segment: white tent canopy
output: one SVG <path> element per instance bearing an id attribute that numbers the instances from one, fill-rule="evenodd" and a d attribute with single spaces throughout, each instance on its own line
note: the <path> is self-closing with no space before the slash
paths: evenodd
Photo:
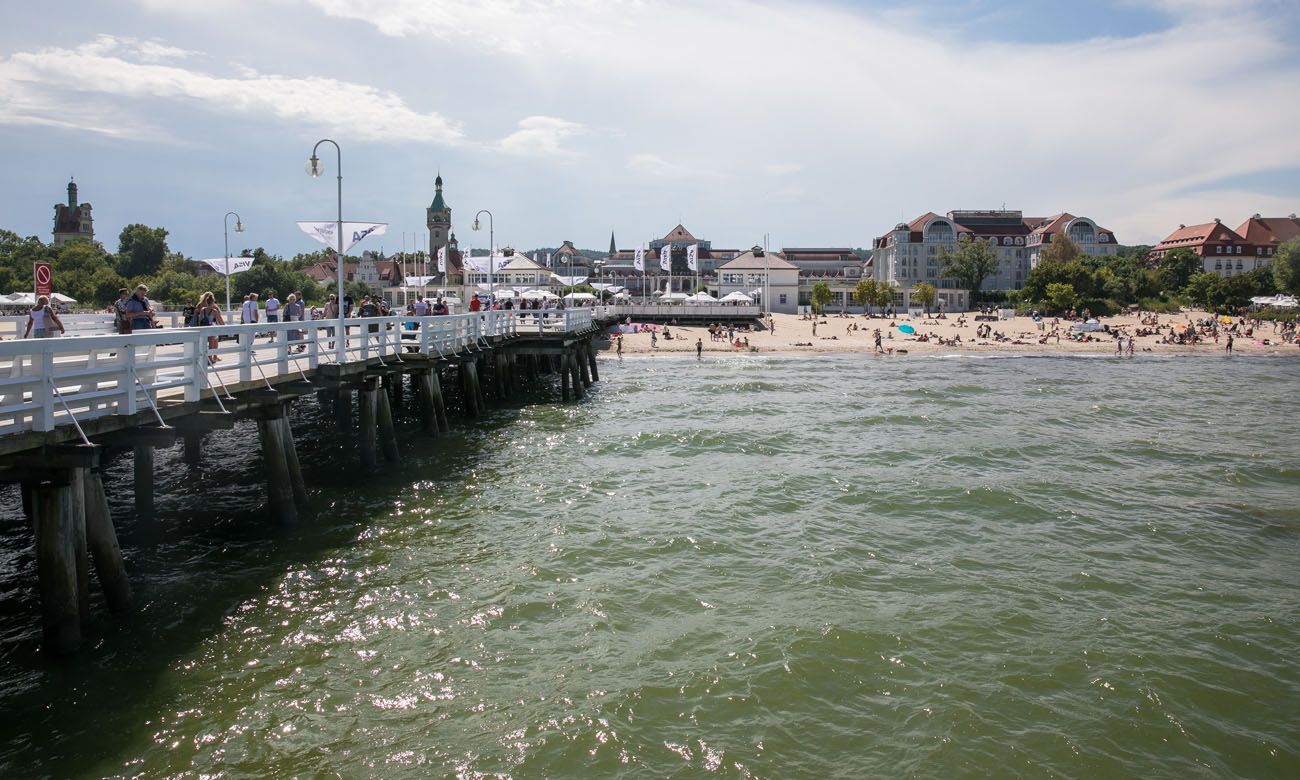
<path id="1" fill-rule="evenodd" d="M 77 300 L 71 297 L 57 292 L 55 292 L 50 295 L 50 302 L 67 304 L 72 303 L 77 303 Z"/>
<path id="2" fill-rule="evenodd" d="M 696 303 L 714 303 L 719 302 L 717 298 L 705 292 L 701 291 L 687 298 L 688 301 Z"/>
<path id="3" fill-rule="evenodd" d="M 576 286 L 586 283 L 589 277 L 587 276 L 564 276 L 552 273 L 552 279 L 564 286 Z"/>
<path id="4" fill-rule="evenodd" d="M 0 305 L 13 305 L 34 306 L 36 302 L 35 294 L 31 292 L 15 292 L 3 297 L 0 301 Z"/>
<path id="5" fill-rule="evenodd" d="M 1295 296 L 1288 296 L 1279 294 L 1275 296 L 1259 296 L 1251 298 L 1251 303 L 1257 305 L 1270 307 L 1287 308 L 1295 308 L 1299 305 Z"/>
<path id="6" fill-rule="evenodd" d="M 584 301 L 591 300 L 596 300 L 597 296 L 593 294 L 584 292 L 579 292 L 575 293 L 570 293 L 563 296 L 567 300 Z"/>
<path id="7" fill-rule="evenodd" d="M 691 299 L 692 297 L 680 292 L 669 292 L 665 293 L 656 293 L 656 294 L 661 302 L 683 302 Z"/>
<path id="8" fill-rule="evenodd" d="M 521 298 L 528 300 L 539 300 L 558 299 L 560 296 L 545 290 L 533 290 L 522 295 Z"/>
<path id="9" fill-rule="evenodd" d="M 727 295 L 719 300 L 723 302 L 753 303 L 753 299 L 749 296 L 739 291 L 735 291 Z"/>

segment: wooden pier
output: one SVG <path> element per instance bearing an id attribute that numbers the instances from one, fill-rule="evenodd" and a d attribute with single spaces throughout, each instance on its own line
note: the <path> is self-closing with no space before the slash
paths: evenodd
<path id="1" fill-rule="evenodd" d="M 130 612 L 132 593 L 105 492 L 104 465 L 113 454 L 131 452 L 135 516 L 146 521 L 154 514 L 154 448 L 183 443 L 186 462 L 199 463 L 207 434 L 232 427 L 237 418 L 255 420 L 263 459 L 269 515 L 279 524 L 296 525 L 310 513 L 308 492 L 288 413 L 293 402 L 311 394 L 356 441 L 360 468 L 373 468 L 401 457 L 392 410 L 409 391 L 423 434 L 437 438 L 451 430 L 446 382 L 457 383 L 464 418 L 477 418 L 491 400 L 509 400 L 528 381 L 559 373 L 563 401 L 578 400 L 598 377 L 594 338 L 618 314 L 604 309 L 503 311 L 421 318 L 400 317 L 350 319 L 340 334 L 337 320 L 153 330 L 144 333 L 0 342 L 0 482 L 20 483 L 25 511 L 34 531 L 45 650 L 58 655 L 77 651 L 89 613 L 91 567 L 112 612 Z"/>

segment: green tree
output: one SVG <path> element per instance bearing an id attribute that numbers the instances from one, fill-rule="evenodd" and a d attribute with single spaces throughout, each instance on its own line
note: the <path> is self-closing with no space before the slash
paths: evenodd
<path id="1" fill-rule="evenodd" d="M 1053 235 L 1048 245 L 1040 253 L 1039 262 L 1069 263 L 1077 260 L 1082 256 L 1082 252 L 1077 245 L 1063 233 Z"/>
<path id="2" fill-rule="evenodd" d="M 951 252 L 945 249 L 941 251 L 938 259 L 942 266 L 942 275 L 957 279 L 962 286 L 969 291 L 972 301 L 978 293 L 985 278 L 995 271 L 999 265 L 995 252 L 987 242 L 974 240 L 964 236 L 959 239 L 957 251 Z"/>
<path id="3" fill-rule="evenodd" d="M 142 224 L 131 224 L 122 229 L 119 238 L 117 269 L 122 276 L 132 278 L 153 274 L 160 270 L 168 251 L 166 240 L 167 232 L 164 228 L 151 228 Z"/>
<path id="4" fill-rule="evenodd" d="M 98 245 L 83 241 L 73 241 L 60 247 L 53 261 L 54 289 L 78 300 L 80 304 L 87 306 L 105 306 L 117 297 L 117 290 L 126 283 L 115 271 L 106 252 Z"/>
<path id="5" fill-rule="evenodd" d="M 833 294 L 828 284 L 824 282 L 819 282 L 813 285 L 811 292 L 811 301 L 814 312 L 820 314 L 833 298 Z"/>
<path id="6" fill-rule="evenodd" d="M 1192 275 L 1182 293 L 1189 301 L 1210 311 L 1214 310 L 1223 304 L 1225 299 L 1225 291 L 1222 280 L 1216 273 L 1203 272 Z"/>
<path id="7" fill-rule="evenodd" d="M 1046 294 L 1047 301 L 1060 312 L 1065 312 L 1075 305 L 1078 298 L 1074 287 L 1066 283 L 1053 282 L 1047 285 Z"/>
<path id="8" fill-rule="evenodd" d="M 865 310 L 869 313 L 870 306 L 874 304 L 877 299 L 877 290 L 879 283 L 874 279 L 869 278 L 865 279 L 861 279 L 857 284 L 853 292 L 854 299 L 863 306 Z"/>
<path id="9" fill-rule="evenodd" d="M 1300 238 L 1296 238 L 1279 245 L 1272 262 L 1272 266 L 1274 281 L 1277 289 L 1282 292 L 1294 295 L 1300 295 Z"/>
<path id="10" fill-rule="evenodd" d="M 914 286 L 912 290 L 911 298 L 923 305 L 928 313 L 936 298 L 937 294 L 936 288 L 932 285 L 925 282 L 921 282 Z"/>
<path id="11" fill-rule="evenodd" d="M 1159 282 L 1163 292 L 1167 295 L 1174 295 L 1185 288 L 1193 275 L 1203 271 L 1203 262 L 1201 258 L 1188 248 L 1178 248 L 1167 253 L 1159 260 L 1157 268 Z"/>

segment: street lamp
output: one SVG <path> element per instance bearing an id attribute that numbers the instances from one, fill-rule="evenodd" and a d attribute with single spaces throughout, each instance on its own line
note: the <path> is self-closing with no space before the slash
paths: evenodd
<path id="1" fill-rule="evenodd" d="M 488 210 L 484 209 L 477 212 L 472 226 L 472 230 L 477 231 L 481 231 L 481 224 L 479 218 L 482 214 L 487 214 L 489 221 L 489 252 L 487 268 L 487 280 L 490 298 L 489 309 L 491 310 L 494 299 L 494 294 L 492 268 L 494 261 L 495 246 L 494 239 L 494 219 L 492 213 Z"/>
<path id="2" fill-rule="evenodd" d="M 754 256 L 762 256 L 764 259 L 764 267 L 765 271 L 762 292 L 762 311 L 766 313 L 770 313 L 770 306 L 769 297 L 770 287 L 769 283 L 770 271 L 770 265 L 767 253 L 763 247 L 756 245 L 750 250 Z"/>
<path id="3" fill-rule="evenodd" d="M 241 218 L 236 212 L 231 211 L 226 213 L 223 219 L 223 231 L 225 251 L 226 316 L 229 320 L 232 314 L 230 301 L 231 291 L 230 252 L 228 242 L 228 234 L 229 230 L 228 219 L 231 216 L 235 216 L 237 221 L 234 228 L 236 233 L 243 233 L 245 228 L 243 227 Z"/>
<path id="4" fill-rule="evenodd" d="M 314 178 L 320 177 L 324 172 L 324 166 L 316 154 L 319 146 L 324 143 L 332 144 L 336 150 L 338 170 L 337 179 L 337 248 L 336 269 L 337 273 L 336 304 L 338 315 L 338 330 L 336 342 L 336 364 L 343 365 L 346 357 L 346 334 L 344 320 L 344 264 L 342 203 L 341 150 L 336 142 L 330 139 L 321 139 L 314 145 L 311 157 L 306 165 L 306 172 Z"/>

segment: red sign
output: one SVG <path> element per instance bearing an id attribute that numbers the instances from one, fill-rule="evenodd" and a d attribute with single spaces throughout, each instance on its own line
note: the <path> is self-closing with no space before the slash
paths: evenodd
<path id="1" fill-rule="evenodd" d="M 50 263 L 34 263 L 35 295 L 39 297 L 43 295 L 47 296 L 52 293 L 52 269 Z"/>

